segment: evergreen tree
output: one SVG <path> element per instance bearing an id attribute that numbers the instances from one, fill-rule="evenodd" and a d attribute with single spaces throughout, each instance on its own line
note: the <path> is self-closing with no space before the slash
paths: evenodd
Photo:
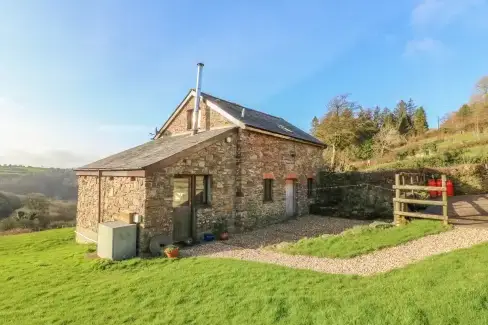
<path id="1" fill-rule="evenodd" d="M 407 114 L 410 118 L 412 121 L 413 119 L 414 115 L 417 109 L 417 107 L 412 98 L 410 98 L 406 104 L 406 108 Z"/>
<path id="2" fill-rule="evenodd" d="M 319 120 L 315 115 L 313 119 L 312 118 L 310 133 L 315 136 L 316 136 L 317 132 L 317 127 L 318 129 L 320 122 L 319 124 Z"/>
<path id="3" fill-rule="evenodd" d="M 428 125 L 426 113 L 423 107 L 421 106 L 415 110 L 414 114 L 413 123 L 413 127 L 416 135 L 418 135 L 422 134 L 428 130 Z"/>
<path id="4" fill-rule="evenodd" d="M 394 112 L 397 122 L 397 129 L 401 135 L 406 135 L 411 132 L 412 128 L 412 124 L 411 119 L 408 113 L 407 107 L 407 103 L 405 101 L 401 100 L 397 105 Z"/>

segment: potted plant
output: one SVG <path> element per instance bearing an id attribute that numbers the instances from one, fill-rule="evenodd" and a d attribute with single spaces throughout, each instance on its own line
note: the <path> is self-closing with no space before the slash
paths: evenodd
<path id="1" fill-rule="evenodd" d="M 218 221 L 214 222 L 214 230 L 213 232 L 216 238 L 218 238 L 221 240 L 227 240 L 229 237 L 228 229 L 227 228 L 227 224 L 225 219 L 221 219 Z"/>
<path id="2" fill-rule="evenodd" d="M 163 250 L 165 254 L 168 258 L 177 258 L 179 254 L 179 247 L 174 245 L 166 245 Z"/>

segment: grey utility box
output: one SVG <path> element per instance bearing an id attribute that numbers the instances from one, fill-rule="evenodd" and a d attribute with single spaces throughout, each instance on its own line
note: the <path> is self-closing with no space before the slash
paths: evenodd
<path id="1" fill-rule="evenodd" d="M 119 260 L 128 259 L 136 256 L 137 252 L 136 251 L 137 229 L 135 224 L 128 224 L 122 221 L 114 221 L 99 224 L 98 231 L 98 237 L 97 254 L 99 257 L 114 260 Z"/>

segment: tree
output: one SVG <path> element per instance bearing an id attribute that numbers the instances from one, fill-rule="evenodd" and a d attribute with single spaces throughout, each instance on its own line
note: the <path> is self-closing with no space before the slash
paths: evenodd
<path id="1" fill-rule="evenodd" d="M 412 125 L 411 118 L 408 112 L 408 106 L 406 102 L 402 100 L 397 104 L 397 105 L 394 112 L 397 122 L 397 130 L 401 133 L 399 134 L 405 135 L 411 132 L 412 128 Z"/>
<path id="2" fill-rule="evenodd" d="M 406 104 L 406 108 L 407 114 L 412 120 L 417 109 L 417 105 L 414 102 L 412 98 L 410 98 Z"/>
<path id="3" fill-rule="evenodd" d="M 395 127 L 385 127 L 380 130 L 373 138 L 373 147 L 375 151 L 382 157 L 385 153 L 390 150 L 394 147 L 400 145 L 404 140 L 404 138 Z"/>
<path id="4" fill-rule="evenodd" d="M 488 102 L 488 76 L 484 76 L 476 83 L 475 87 L 476 91 L 475 92 L 480 95 L 482 100 L 486 102 L 487 100 Z"/>
<path id="5" fill-rule="evenodd" d="M 317 127 L 315 135 L 321 140 L 330 146 L 332 151 L 330 164 L 332 169 L 334 169 L 336 162 L 336 156 L 337 150 L 343 149 L 352 144 L 356 141 L 357 137 L 356 121 L 354 117 L 354 110 L 357 109 L 357 105 L 348 99 L 349 94 L 335 96 L 327 105 L 327 112 Z"/>
<path id="6" fill-rule="evenodd" d="M 313 119 L 312 118 L 310 133 L 315 136 L 316 136 L 317 130 L 319 126 L 319 120 L 315 115 Z"/>
<path id="7" fill-rule="evenodd" d="M 426 113 L 423 107 L 421 106 L 415 110 L 413 120 L 413 128 L 415 132 L 416 136 L 424 133 L 428 130 L 428 125 Z"/>

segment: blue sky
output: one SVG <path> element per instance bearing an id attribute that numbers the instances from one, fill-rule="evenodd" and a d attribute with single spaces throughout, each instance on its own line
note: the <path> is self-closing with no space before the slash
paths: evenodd
<path id="1" fill-rule="evenodd" d="M 311 117 L 322 115 L 329 98 L 342 93 L 351 93 L 353 99 L 366 106 L 379 105 L 393 107 L 398 100 L 412 98 L 428 110 L 430 124 L 434 125 L 437 117 L 456 109 L 469 99 L 476 81 L 488 72 L 488 41 L 488 0 L 305 1 L 47 1 L 0 0 L 0 163 L 18 163 L 49 166 L 74 167 L 146 141 L 154 127 L 162 124 L 189 89 L 195 86 L 196 62 L 205 62 L 202 89 L 207 92 L 282 117 L 308 131 Z"/>

